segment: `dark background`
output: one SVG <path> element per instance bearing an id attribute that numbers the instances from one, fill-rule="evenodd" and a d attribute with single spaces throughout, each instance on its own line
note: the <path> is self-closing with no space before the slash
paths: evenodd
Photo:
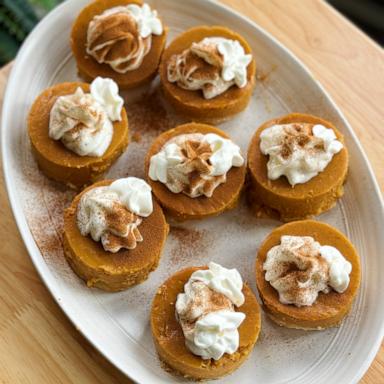
<path id="1" fill-rule="evenodd" d="M 0 0 L 0 67 L 14 58 L 22 42 L 41 18 L 53 8 L 59 4 L 62 0 Z M 328 0 L 328 2 L 361 28 L 381 45 L 384 45 L 384 0 Z M 306 0 L 302 0 L 302 6 L 305 7 Z"/>
<path id="2" fill-rule="evenodd" d="M 328 0 L 328 2 L 368 34 L 382 46 L 384 45 L 384 0 Z M 302 2 L 305 3 L 305 0 Z"/>

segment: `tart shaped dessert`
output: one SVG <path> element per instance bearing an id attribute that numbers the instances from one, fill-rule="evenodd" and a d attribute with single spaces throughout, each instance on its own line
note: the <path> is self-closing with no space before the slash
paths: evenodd
<path id="1" fill-rule="evenodd" d="M 254 295 L 247 284 L 243 284 L 241 276 L 235 268 L 230 270 L 211 262 L 208 267 L 192 267 L 179 271 L 168 279 L 158 290 L 153 301 L 151 313 L 151 326 L 154 343 L 160 358 L 172 371 L 185 377 L 197 380 L 215 379 L 233 372 L 244 362 L 251 352 L 258 338 L 261 322 L 259 305 Z"/>
<path id="2" fill-rule="evenodd" d="M 347 177 L 348 165 L 348 152 L 342 135 L 332 123 L 312 115 L 297 113 L 293 113 L 267 122 L 258 129 L 252 139 L 248 152 L 249 185 L 248 195 L 251 205 L 257 210 L 261 207 L 265 207 L 278 214 L 282 221 L 289 221 L 309 218 L 332 208 L 343 194 L 343 185 Z"/>
<path id="3" fill-rule="evenodd" d="M 148 182 L 151 186 L 154 194 L 160 203 L 172 217 L 180 221 L 190 219 L 198 219 L 219 214 L 226 210 L 233 208 L 236 204 L 243 186 L 246 171 L 243 158 L 240 153 L 240 148 L 229 139 L 228 135 L 217 128 L 209 125 L 194 123 L 189 123 L 170 130 L 160 135 L 151 146 L 146 157 L 145 166 Z"/>
<path id="4" fill-rule="evenodd" d="M 79 73 L 86 81 L 90 81 L 98 76 L 108 77 L 113 79 L 123 89 L 133 88 L 148 82 L 156 75 L 161 55 L 165 46 L 167 29 L 157 14 L 156 10 L 151 9 L 148 4 L 144 3 L 140 0 L 95 0 L 83 9 L 74 22 L 71 33 L 71 47 L 76 60 Z"/>
<path id="5" fill-rule="evenodd" d="M 219 26 L 198 26 L 184 32 L 171 42 L 164 52 L 160 66 L 160 78 L 165 98 L 173 107 L 175 111 L 196 121 L 207 122 L 215 122 L 226 119 L 244 110 L 248 104 L 255 84 L 256 63 L 252 56 L 251 48 L 243 37 L 227 28 Z"/>
<path id="6" fill-rule="evenodd" d="M 151 189 L 145 181 L 134 177 L 130 177 L 113 181 L 109 180 L 101 181 L 87 188 L 75 197 L 71 205 L 65 210 L 64 219 L 64 250 L 67 261 L 78 276 L 86 282 L 89 287 L 95 287 L 108 291 L 118 291 L 142 282 L 148 278 L 149 273 L 157 268 L 169 229 L 161 208 L 152 198 Z"/>
<path id="7" fill-rule="evenodd" d="M 263 242 L 258 252 L 256 263 L 256 283 L 264 309 L 271 319 L 278 324 L 285 327 L 309 330 L 319 330 L 331 327 L 338 326 L 350 310 L 360 284 L 361 275 L 359 258 L 354 247 L 346 237 L 336 229 L 324 223 L 311 220 L 304 220 L 286 224 L 275 229 Z"/>
<path id="8" fill-rule="evenodd" d="M 118 86 L 110 79 L 97 78 L 91 85 L 77 82 L 57 84 L 41 93 L 35 101 L 31 108 L 28 119 L 28 131 L 33 153 L 42 172 L 48 177 L 74 188 L 80 188 L 97 180 L 113 163 L 121 155 L 128 145 L 128 121 L 126 112 L 123 106 L 123 100 L 118 94 Z"/>

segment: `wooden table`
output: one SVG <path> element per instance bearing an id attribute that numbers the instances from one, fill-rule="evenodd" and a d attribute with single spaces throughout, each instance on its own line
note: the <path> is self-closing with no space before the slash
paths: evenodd
<path id="1" fill-rule="evenodd" d="M 0 248 L 1 252 L 0 277 L 0 383 L 103 383 L 132 383 L 125 377 L 98 353 L 71 324 L 54 301 L 37 274 L 28 256 L 15 224 L 8 202 L 3 182 L 0 182 Z M 383 50 L 359 30 L 323 1 L 317 0 L 221 0 L 226 4 L 248 16 L 277 38 L 298 56 L 321 82 L 344 112 L 365 148 L 382 189 L 384 188 L 384 165 L 382 153 L 384 142 L 383 110 L 384 88 Z M 360 383 L 366 384 L 384 384 L 384 349 L 383 345 L 374 362 Z M 10 68 L 9 64 L 0 71 L 0 101 Z"/>

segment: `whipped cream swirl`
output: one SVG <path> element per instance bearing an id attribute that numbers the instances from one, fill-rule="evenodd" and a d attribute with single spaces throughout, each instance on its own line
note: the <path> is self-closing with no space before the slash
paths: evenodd
<path id="1" fill-rule="evenodd" d="M 90 87 L 90 93 L 85 93 L 79 86 L 74 94 L 67 95 L 58 97 L 53 106 L 50 112 L 49 131 L 49 137 L 55 140 L 61 140 L 64 146 L 78 155 L 83 156 L 94 156 L 99 157 L 103 155 L 111 143 L 113 135 L 113 121 L 121 121 L 121 112 L 123 105 L 123 99 L 119 96 L 117 83 L 110 79 L 105 79 L 98 77 L 92 83 Z"/>
<path id="2" fill-rule="evenodd" d="M 219 37 L 208 37 L 196 43 L 192 43 L 191 47 L 180 54 L 171 57 L 167 67 L 167 77 L 169 82 L 176 83 L 180 87 L 191 91 L 202 90 L 205 99 L 211 99 L 221 94 L 234 85 L 240 88 L 246 87 L 247 82 L 247 68 L 252 60 L 252 55 L 245 53 L 244 49 L 237 40 L 232 40 Z"/>
<path id="3" fill-rule="evenodd" d="M 175 137 L 168 141 L 158 153 L 150 158 L 149 176 L 152 180 L 161 182 L 167 186 L 169 190 L 175 193 L 183 193 L 193 198 L 204 195 L 210 198 L 217 186 L 226 181 L 226 174 L 233 167 L 239 167 L 244 164 L 244 160 L 240 153 L 240 148 L 230 140 L 224 138 L 212 133 L 206 134 L 194 133 L 192 134 L 183 134 Z"/>
<path id="4" fill-rule="evenodd" d="M 134 177 L 129 177 L 116 180 L 108 186 L 104 186 L 93 188 L 87 192 L 81 197 L 77 210 L 77 225 L 82 235 L 85 236 L 90 235 L 95 242 L 101 241 L 105 250 L 114 253 L 123 248 L 130 249 L 136 248 L 137 243 L 144 240 L 138 228 L 141 223 L 143 217 L 148 217 L 153 211 L 151 188 L 145 181 Z"/>
<path id="5" fill-rule="evenodd" d="M 246 317 L 244 313 L 235 311 L 235 307 L 241 306 L 244 302 L 242 291 L 243 281 L 237 269 L 227 269 L 211 261 L 207 270 L 199 270 L 194 272 L 184 287 L 184 293 L 180 293 L 177 297 L 176 306 L 176 315 L 184 333 L 186 347 L 194 354 L 200 356 L 204 359 L 210 359 L 219 360 L 225 353 L 232 354 L 237 351 L 239 344 L 239 337 L 238 328 Z"/>
<path id="6" fill-rule="evenodd" d="M 307 236 L 282 236 L 280 245 L 275 246 L 268 251 L 266 260 L 263 266 L 265 272 L 265 280 L 269 282 L 278 292 L 280 302 L 284 304 L 293 304 L 297 306 L 311 306 L 317 299 L 319 292 L 329 293 L 331 288 L 337 292 L 342 293 L 348 288 L 352 266 L 336 248 L 328 245 L 322 246 L 311 237 Z"/>
<path id="7" fill-rule="evenodd" d="M 292 186 L 298 184 L 305 183 L 323 171 L 331 161 L 334 155 L 341 151 L 343 144 L 337 138 L 333 130 L 322 125 L 315 125 L 304 123 L 294 123 L 290 124 L 274 125 L 264 130 L 260 136 L 260 149 L 263 154 L 270 156 L 267 165 L 269 179 L 275 180 L 284 175 Z"/>
<path id="8" fill-rule="evenodd" d="M 91 56 L 100 64 L 104 63 L 109 65 L 115 71 L 119 73 L 125 73 L 136 69 L 140 67 L 145 57 L 150 51 L 152 44 L 152 35 L 161 35 L 163 32 L 163 27 L 156 10 L 152 10 L 148 4 L 145 3 L 141 6 L 135 4 L 131 4 L 124 6 L 119 6 L 108 9 L 101 14 L 94 17 L 88 26 L 86 51 Z"/>

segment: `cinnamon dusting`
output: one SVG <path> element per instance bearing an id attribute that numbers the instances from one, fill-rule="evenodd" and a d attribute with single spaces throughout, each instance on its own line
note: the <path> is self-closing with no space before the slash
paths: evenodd
<path id="1" fill-rule="evenodd" d="M 183 329 L 187 329 L 194 325 L 195 321 L 211 312 L 222 310 L 233 310 L 234 306 L 230 299 L 223 294 L 215 291 L 210 288 L 204 283 L 199 281 L 194 281 L 191 285 L 194 292 L 193 300 L 188 301 L 186 306 L 183 312 L 179 312 L 178 316 Z"/>
<path id="2" fill-rule="evenodd" d="M 173 55 L 170 59 L 168 65 L 169 74 L 171 78 L 178 78 L 177 84 L 182 87 L 188 87 L 188 82 L 195 80 L 201 80 L 212 81 L 220 77 L 221 70 L 220 66 L 210 64 L 201 57 L 197 56 L 189 49 L 187 49 L 180 55 Z M 177 74 L 178 71 L 182 76 L 180 78 Z"/>
<path id="3" fill-rule="evenodd" d="M 272 248 L 267 255 L 267 259 L 263 267 L 266 272 L 265 279 L 278 291 L 280 300 L 284 304 L 295 304 L 296 306 L 311 305 L 316 299 L 319 292 L 327 293 L 329 290 L 328 286 L 329 268 L 327 261 L 321 257 L 320 250 L 320 245 L 310 237 L 283 236 L 281 240 L 281 244 Z"/>
<path id="4" fill-rule="evenodd" d="M 322 140 L 318 139 L 313 135 L 312 130 L 312 124 L 302 123 L 294 123 L 286 126 L 284 130 L 286 135 L 283 140 L 281 152 L 281 156 L 285 159 L 289 158 L 297 147 L 303 148 L 311 141 L 318 141 L 313 148 L 315 150 L 324 150 L 324 145 Z"/>
<path id="5" fill-rule="evenodd" d="M 181 263 L 199 264 L 195 261 L 204 256 L 208 250 L 211 243 L 209 234 L 207 231 L 181 227 L 171 226 L 170 236 L 176 240 L 176 245 L 171 249 L 170 254 L 171 258 L 170 259 L 172 266 Z"/>
<path id="6" fill-rule="evenodd" d="M 163 105 L 159 89 L 156 90 L 143 96 L 140 100 L 129 105 L 127 109 L 130 130 L 132 131 L 132 136 L 141 138 L 144 134 L 148 134 L 152 137 L 158 136 L 161 133 L 169 129 L 174 125 Z"/>
<path id="7" fill-rule="evenodd" d="M 175 83 L 181 88 L 193 91 L 201 89 L 205 98 L 210 99 L 224 92 L 234 84 L 234 81 L 225 81 L 222 77 L 222 72 L 224 64 L 224 58 L 219 51 L 216 43 L 204 40 L 192 43 L 191 47 L 185 50 L 180 54 L 176 54 L 171 56 L 167 64 L 167 75 L 168 81 Z"/>
<path id="8" fill-rule="evenodd" d="M 122 204 L 115 202 L 113 205 L 111 210 L 106 213 L 105 217 L 106 223 L 107 221 L 108 232 L 102 236 L 102 243 L 105 251 L 116 252 L 122 248 L 133 249 L 136 247 L 137 243 L 143 241 L 143 238 L 138 228 L 142 221 L 141 218 L 128 210 Z"/>
<path id="9" fill-rule="evenodd" d="M 184 135 L 179 135 L 174 140 L 180 148 L 180 152 L 183 157 L 183 161 L 168 172 L 168 183 L 172 185 L 175 191 L 182 192 L 191 197 L 197 197 L 203 195 L 207 197 L 211 197 L 216 187 L 226 181 L 226 175 L 212 176 L 213 165 L 209 162 L 213 152 L 210 144 L 197 137 L 188 137 L 184 138 Z"/>
<path id="10" fill-rule="evenodd" d="M 143 58 L 149 51 L 151 47 L 151 35 L 144 39 L 140 35 L 137 23 L 134 17 L 128 12 L 116 12 L 108 14 L 96 16 L 91 22 L 88 28 L 87 39 L 87 52 L 92 56 L 100 63 L 107 63 L 116 71 L 122 73 L 136 69 L 141 65 Z"/>

